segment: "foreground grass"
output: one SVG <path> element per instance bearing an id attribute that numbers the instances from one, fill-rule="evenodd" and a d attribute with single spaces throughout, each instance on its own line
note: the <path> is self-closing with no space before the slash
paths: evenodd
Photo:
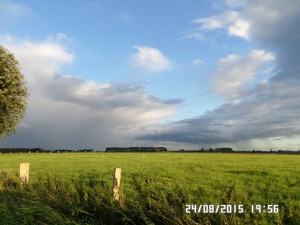
<path id="1" fill-rule="evenodd" d="M 168 153 L 158 154 L 126 153 L 122 154 L 100 153 L 32 154 L 0 154 L 0 224 L 300 224 L 300 157 L 288 155 L 224 154 L 177 154 Z M 243 204 L 245 212 L 240 214 L 236 213 L 226 214 L 217 213 L 205 214 L 185 214 L 186 204 Z M 112 172 L 115 167 L 122 168 L 121 186 L 122 190 L 120 202 L 115 202 L 112 198 Z M 279 204 L 279 213 L 272 214 L 262 213 L 250 213 L 250 204 Z M 17 176 L 19 163 L 30 162 L 30 181 L 28 185 L 21 185 Z"/>

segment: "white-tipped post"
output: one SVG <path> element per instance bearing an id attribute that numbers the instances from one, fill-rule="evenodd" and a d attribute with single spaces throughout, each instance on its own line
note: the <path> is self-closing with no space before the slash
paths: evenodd
<path id="1" fill-rule="evenodd" d="M 113 196 L 115 200 L 119 200 L 120 183 L 121 177 L 121 168 L 115 168 L 114 171 L 113 189 Z"/>
<path id="2" fill-rule="evenodd" d="M 29 165 L 31 164 L 27 163 L 20 163 L 20 178 L 22 183 L 28 183 L 29 177 Z"/>

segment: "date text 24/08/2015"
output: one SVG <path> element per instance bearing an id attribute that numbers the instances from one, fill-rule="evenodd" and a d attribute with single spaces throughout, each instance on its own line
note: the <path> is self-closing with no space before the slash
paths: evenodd
<path id="1" fill-rule="evenodd" d="M 279 205 L 266 205 L 256 204 L 252 205 L 247 209 L 249 210 L 244 210 L 246 209 L 243 204 L 236 205 L 226 204 L 213 205 L 209 204 L 188 204 L 187 206 L 186 204 L 185 212 L 188 213 L 246 213 L 247 211 L 251 213 L 278 213 L 279 211 Z"/>

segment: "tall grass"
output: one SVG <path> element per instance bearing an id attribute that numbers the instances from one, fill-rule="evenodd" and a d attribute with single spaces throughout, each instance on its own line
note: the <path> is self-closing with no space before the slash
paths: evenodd
<path id="1" fill-rule="evenodd" d="M 49 164 L 45 163 L 46 169 L 39 169 L 38 162 L 32 157 L 43 157 L 35 155 L 30 158 L 26 154 L 21 160 L 31 161 L 30 184 L 21 184 L 16 169 L 3 169 L 0 173 L 0 224 L 172 224 L 288 224 L 300 225 L 299 167 L 295 158 L 272 158 L 232 155 L 198 155 L 180 154 L 176 155 L 154 154 L 147 154 L 144 159 L 138 154 L 132 154 L 125 159 L 123 154 L 111 154 L 111 159 L 102 160 L 104 156 L 93 153 L 73 155 L 63 154 L 59 156 L 65 160 L 63 167 L 64 171 L 59 171 L 59 159 L 52 163 L 57 165 L 56 171 L 50 170 L 51 160 L 44 155 L 44 162 L 49 160 Z M 185 213 L 186 204 L 244 204 L 245 213 L 233 213 L 229 214 L 215 213 L 195 213 L 189 214 Z M 114 201 L 112 197 L 112 167 L 120 165 L 122 171 L 120 201 Z M 275 214 L 259 213 L 249 213 L 250 204 L 279 204 L 280 208 L 279 213 Z M 8 158 L 12 162 L 21 155 L 6 155 L 0 161 Z M 102 170 L 97 170 L 95 164 L 99 164 Z M 265 163 L 259 166 L 261 158 Z M 205 158 L 206 162 L 200 161 L 201 157 Z M 77 165 L 76 169 L 70 167 L 70 165 Z M 288 161 L 289 165 L 284 164 Z M 67 164 L 70 168 L 66 169 Z"/>

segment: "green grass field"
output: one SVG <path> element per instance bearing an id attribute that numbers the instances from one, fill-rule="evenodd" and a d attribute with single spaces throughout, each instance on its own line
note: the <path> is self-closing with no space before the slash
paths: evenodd
<path id="1" fill-rule="evenodd" d="M 300 155 L 246 154 L 173 153 L 51 153 L 24 153 L 22 154 L 0 154 L 0 210 L 1 224 L 171 224 L 300 224 Z M 206 205 L 214 204 L 243 205 L 244 213 L 189 213 L 185 212 L 187 204 Z M 112 199 L 113 170 L 116 166 L 122 169 L 121 186 L 121 198 L 118 203 Z M 20 185 L 17 177 L 19 166 L 23 162 L 30 162 L 30 176 L 28 185 Z M 251 205 L 279 205 L 279 213 L 267 213 L 251 212 Z"/>

